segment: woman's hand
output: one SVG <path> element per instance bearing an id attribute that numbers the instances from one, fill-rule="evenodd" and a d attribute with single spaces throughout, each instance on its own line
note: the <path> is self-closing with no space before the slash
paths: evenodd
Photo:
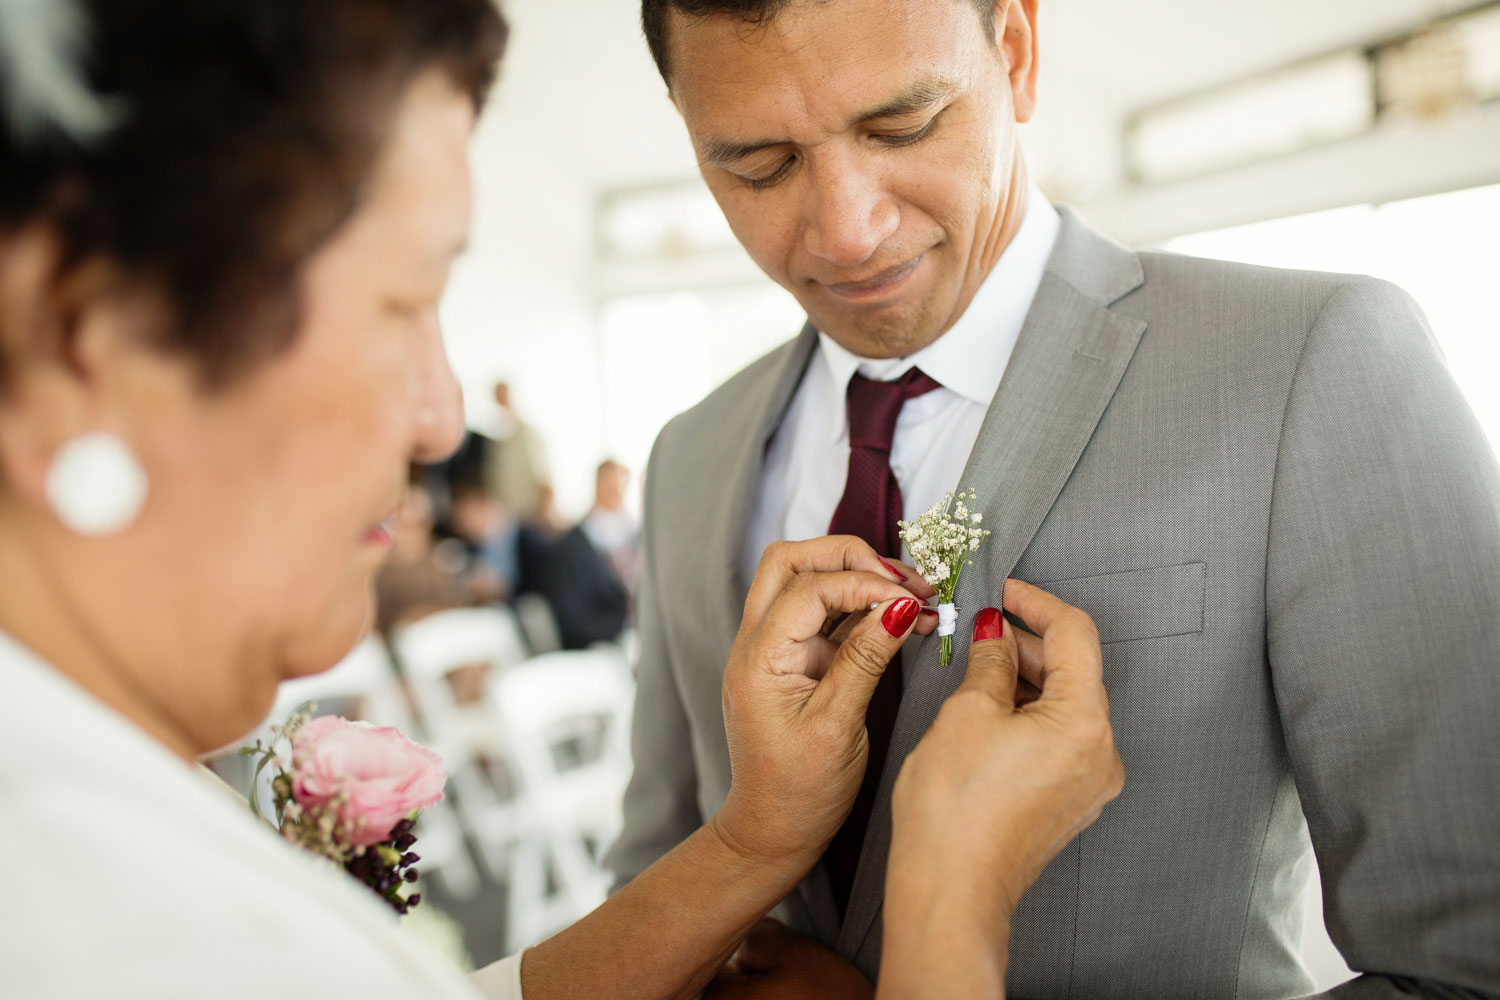
<path id="1" fill-rule="evenodd" d="M 924 985 L 943 980 L 945 996 L 996 996 L 1003 985 L 1010 918 L 1021 897 L 1049 861 L 1094 820 L 1123 787 L 1124 771 L 1113 742 L 1097 632 L 1086 613 L 1027 583 L 1008 580 L 1003 605 L 1037 634 L 1032 636 L 1007 627 L 997 608 L 979 612 L 965 679 L 903 767 L 893 791 L 893 835 L 888 870 L 880 996 L 920 995 Z M 1033 700 L 1017 706 L 1018 674 L 1041 691 Z"/>
<path id="2" fill-rule="evenodd" d="M 733 781 L 723 809 L 708 822 L 581 921 L 528 952 L 521 971 L 525 994 L 535 1000 L 579 996 L 695 998 L 756 923 L 806 875 L 850 808 L 862 776 L 867 749 L 865 707 L 886 664 L 912 630 L 932 632 L 936 617 L 920 615 L 918 600 L 932 594 L 913 570 L 880 560 L 867 544 L 853 537 L 836 537 L 770 546 L 763 557 L 747 598 L 743 622 L 724 672 L 724 703 Z M 833 962 L 821 970 L 837 981 L 864 982 Z M 752 947 L 739 967 L 768 960 Z"/>
<path id="3" fill-rule="evenodd" d="M 863 774 L 869 746 L 863 722 L 868 702 L 886 666 L 912 631 L 931 633 L 937 619 L 920 613 L 921 602 L 933 593 L 914 571 L 881 560 L 865 542 L 847 535 L 770 546 L 765 552 L 748 595 L 742 624 L 725 668 L 723 699 L 733 784 L 723 809 L 711 822 L 729 845 L 750 857 L 802 857 L 809 865 L 821 853 L 851 808 Z"/>

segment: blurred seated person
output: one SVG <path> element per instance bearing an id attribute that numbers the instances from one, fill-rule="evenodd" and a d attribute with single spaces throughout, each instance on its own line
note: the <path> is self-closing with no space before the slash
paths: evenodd
<path id="1" fill-rule="evenodd" d="M 479 481 L 459 481 L 453 485 L 449 504 L 448 537 L 438 544 L 436 555 L 439 562 L 476 593 L 479 604 L 508 601 L 514 594 L 519 573 L 516 526 L 503 505 Z"/>
<path id="2" fill-rule="evenodd" d="M 490 495 L 494 496 L 521 522 L 530 521 L 542 512 L 550 482 L 549 463 L 544 442 L 534 427 L 520 416 L 513 404 L 510 385 L 503 380 L 493 386 L 493 398 L 496 405 L 493 436 L 486 440 L 483 456 L 485 486 Z"/>
<path id="3" fill-rule="evenodd" d="M 466 578 L 454 573 L 436 554 L 436 542 L 433 532 L 433 506 L 431 496 L 423 486 L 414 483 L 408 486 L 395 521 L 391 554 L 376 576 L 376 629 L 387 640 L 394 629 L 438 611 L 483 603 L 485 597 Z"/>
<path id="4" fill-rule="evenodd" d="M 496 577 L 481 562 L 471 560 L 456 537 L 438 544 L 433 531 L 433 505 L 430 493 L 419 481 L 409 484 L 396 520 L 391 555 L 376 577 L 376 629 L 388 644 L 398 628 L 436 613 L 453 608 L 479 606 L 493 602 L 497 595 Z M 490 664 L 481 662 L 456 668 L 447 675 L 456 703 L 463 705 L 478 701 L 484 694 Z M 461 519 L 470 516 L 468 502 L 457 504 Z"/>
<path id="5" fill-rule="evenodd" d="M 553 487 L 549 484 L 541 487 L 537 510 L 531 518 L 521 519 L 517 534 L 518 593 L 531 592 L 544 593 L 545 566 L 548 552 L 573 526 L 557 509 Z"/>
<path id="6" fill-rule="evenodd" d="M 553 613 L 563 649 L 583 649 L 595 643 L 616 641 L 627 626 L 630 596 L 605 547 L 595 537 L 617 543 L 623 539 L 634 540 L 622 508 L 628 471 L 616 463 L 606 461 L 596 472 L 596 501 L 585 521 L 569 526 L 556 507 L 552 486 L 542 487 L 537 515 L 521 529 L 518 539 L 518 554 L 523 590 L 534 591 L 545 597 Z"/>
<path id="7" fill-rule="evenodd" d="M 637 581 L 640 552 L 640 526 L 638 521 L 626 508 L 626 498 L 631 476 L 629 469 L 614 460 L 606 459 L 596 469 L 596 492 L 594 504 L 579 526 L 598 550 L 605 555 L 626 591 L 633 594 Z"/>
<path id="8" fill-rule="evenodd" d="M 584 526 L 580 523 L 540 553 L 538 588 L 551 605 L 564 649 L 583 649 L 597 642 L 610 642 L 618 639 L 626 627 L 629 607 L 629 594 L 606 555 L 597 548 Z"/>

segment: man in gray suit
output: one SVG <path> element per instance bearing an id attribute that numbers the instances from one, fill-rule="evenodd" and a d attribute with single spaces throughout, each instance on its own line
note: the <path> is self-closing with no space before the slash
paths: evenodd
<path id="1" fill-rule="evenodd" d="M 963 577 L 956 603 L 973 610 L 995 602 L 1009 574 L 1037 583 L 1092 615 L 1101 635 L 1113 726 L 1127 776 L 1124 794 L 1047 868 L 1013 918 L 1009 991 L 1018 997 L 1293 997 L 1313 988 L 1300 959 L 1302 895 L 1316 855 L 1330 935 L 1358 976 L 1338 996 L 1500 995 L 1500 473 L 1412 301 L 1373 278 L 1279 271 L 1121 248 L 1050 205 L 1028 183 L 1015 125 L 1031 116 L 1036 84 L 1036 0 L 645 1 L 646 35 L 726 218 L 753 258 L 805 306 L 810 323 L 795 340 L 749 367 L 662 431 L 648 472 L 635 773 L 611 867 L 625 881 L 719 809 L 729 784 L 719 684 L 755 559 L 767 541 L 821 534 L 864 499 L 851 470 L 880 454 L 908 516 L 955 488 L 976 488 L 991 537 Z M 884 763 L 872 763 L 868 819 L 851 818 L 855 861 L 844 883 L 836 844 L 779 914 L 876 976 L 893 780 L 963 671 L 938 668 L 936 641 L 908 644 Z M 886 436 L 855 426 L 870 387 L 900 396 Z"/>

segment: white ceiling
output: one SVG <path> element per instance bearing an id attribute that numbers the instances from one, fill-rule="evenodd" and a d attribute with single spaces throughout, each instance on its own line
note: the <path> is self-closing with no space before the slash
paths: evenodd
<path id="1" fill-rule="evenodd" d="M 1478 5 L 1476 0 L 1153 0 L 1149 3 L 1118 0 L 1041 0 L 1039 17 L 1044 48 L 1043 79 L 1050 87 L 1122 112 L 1336 49 L 1385 40 L 1435 18 Z"/>
<path id="2" fill-rule="evenodd" d="M 1079 156 L 1078 130 L 1108 130 L 1135 108 L 1314 55 L 1399 34 L 1435 17 L 1474 6 L 1476 0 L 1136 0 L 1039 0 L 1042 44 L 1041 109 L 1030 142 Z M 640 35 L 635 0 L 501 0 L 513 24 L 512 43 L 495 109 L 481 144 L 499 155 L 515 156 L 518 150 L 550 160 L 554 170 L 593 190 L 678 178 L 693 173 L 690 151 Z"/>

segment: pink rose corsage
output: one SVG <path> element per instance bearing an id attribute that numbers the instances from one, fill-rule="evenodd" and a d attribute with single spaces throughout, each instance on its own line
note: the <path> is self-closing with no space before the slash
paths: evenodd
<path id="1" fill-rule="evenodd" d="M 333 860 L 367 885 L 401 915 L 420 902 L 420 894 L 402 895 L 406 885 L 416 880 L 413 825 L 421 810 L 442 800 L 446 773 L 437 754 L 410 741 L 398 730 L 332 716 L 314 717 L 299 711 L 284 726 L 272 727 L 272 746 L 245 747 L 240 753 L 260 757 L 256 777 L 269 763 L 279 771 L 271 783 L 277 827 L 286 840 Z M 259 815 L 258 804 L 252 794 L 251 805 Z"/>

